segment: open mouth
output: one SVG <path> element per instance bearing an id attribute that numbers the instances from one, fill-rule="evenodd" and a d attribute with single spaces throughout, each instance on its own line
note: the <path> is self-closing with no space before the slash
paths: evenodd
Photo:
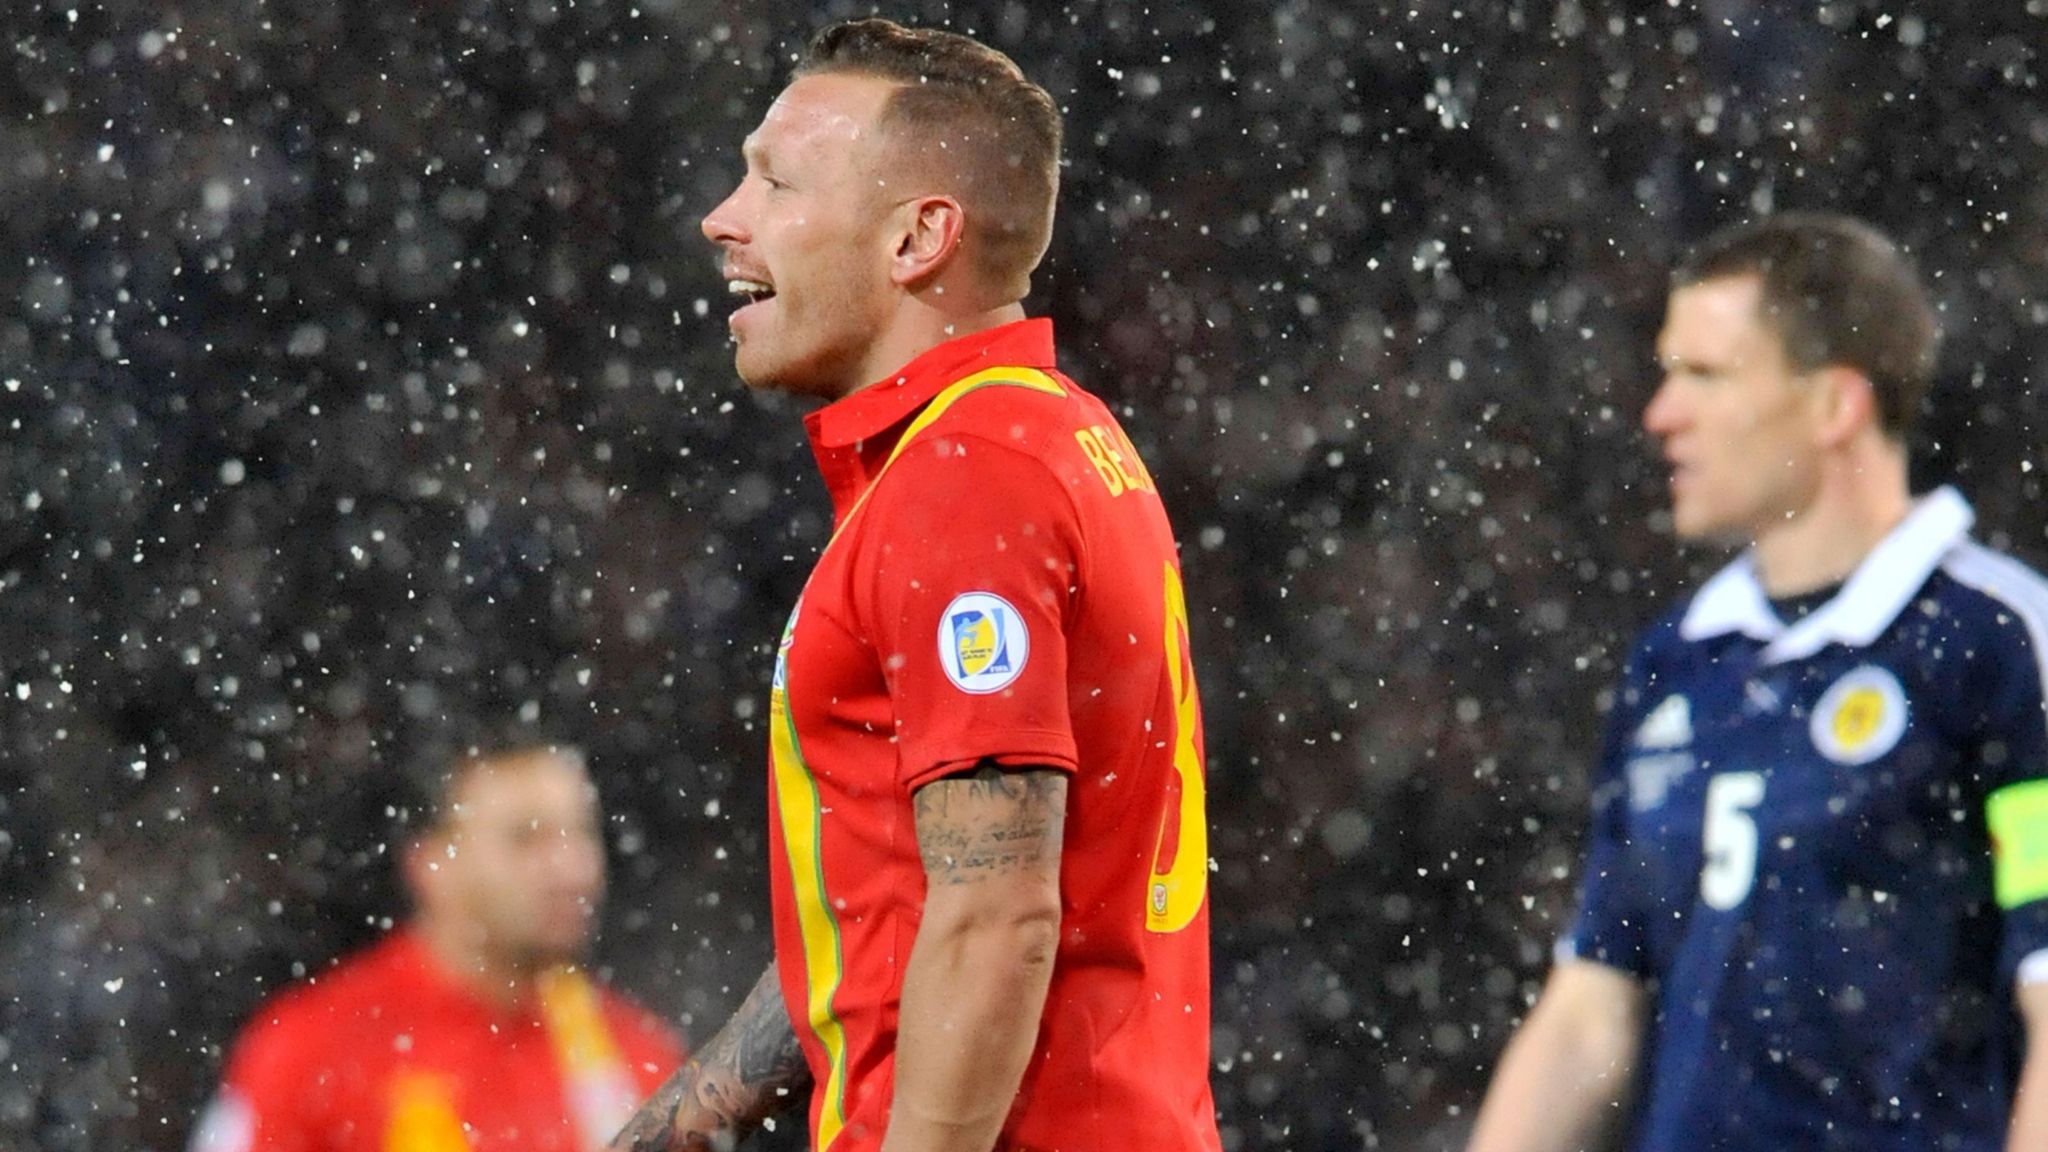
<path id="1" fill-rule="evenodd" d="M 775 290 L 768 284 L 760 281 L 738 278 L 728 280 L 727 285 L 729 294 L 745 298 L 749 304 L 761 303 L 775 296 Z"/>

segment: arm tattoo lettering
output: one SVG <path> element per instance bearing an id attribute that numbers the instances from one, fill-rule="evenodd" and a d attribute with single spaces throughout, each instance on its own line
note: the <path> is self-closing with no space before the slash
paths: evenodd
<path id="1" fill-rule="evenodd" d="M 927 881 L 936 886 L 974 883 L 1007 873 L 1035 869 L 1058 857 L 1062 846 L 1067 790 L 1067 776 L 1054 769 L 1038 768 L 1008 771 L 986 760 L 971 771 L 927 784 L 912 796 L 917 836 Z"/>
<path id="2" fill-rule="evenodd" d="M 719 1033 L 650 1097 L 613 1141 L 610 1152 L 728 1152 L 765 1118 L 800 1103 L 811 1079 L 771 966 Z"/>

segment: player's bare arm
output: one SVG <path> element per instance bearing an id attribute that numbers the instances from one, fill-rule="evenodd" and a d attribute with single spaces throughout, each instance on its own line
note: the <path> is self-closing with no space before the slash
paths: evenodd
<path id="1" fill-rule="evenodd" d="M 986 762 L 974 770 L 925 785 L 913 797 L 916 831 L 928 883 L 925 907 L 904 979 L 893 1104 L 884 1146 L 886 1152 L 922 1152 L 938 1149 L 988 1152 L 1011 1108 L 1036 1039 L 1060 932 L 1059 872 L 1068 790 L 1066 774 L 1047 768 L 1006 770 Z"/>
<path id="2" fill-rule="evenodd" d="M 967 774 L 942 779 L 919 790 L 912 798 L 918 841 L 928 883 L 937 887 L 973 884 L 1013 874 L 1029 875 L 1050 865 L 1055 880 L 1064 824 L 1067 780 L 1064 773 L 1050 769 L 1007 770 L 986 763 Z"/>
<path id="3" fill-rule="evenodd" d="M 2041 1147 L 2048 1142 L 2048 983 L 2037 982 L 2019 985 L 2017 998 L 2025 1036 L 2024 1056 L 2005 1146 L 2011 1151 Z"/>
<path id="4" fill-rule="evenodd" d="M 1511 1041 L 1482 1104 L 1467 1152 L 1568 1152 L 1572 1149 L 1605 1146 L 1616 1130 L 1632 1093 L 1648 1009 L 1648 997 L 1640 982 L 1626 973 L 1592 962 L 1570 960 L 1554 968 L 1533 1011 Z"/>
<path id="5" fill-rule="evenodd" d="M 773 966 L 761 977 L 734 1015 L 709 1043 L 651 1096 L 612 1142 L 612 1152 L 696 1152 L 730 1148 L 768 1117 L 804 1101 L 812 1079 L 788 1016 Z"/>

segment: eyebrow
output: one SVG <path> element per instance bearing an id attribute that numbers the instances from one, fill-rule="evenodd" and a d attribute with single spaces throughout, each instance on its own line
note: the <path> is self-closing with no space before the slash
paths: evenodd
<path id="1" fill-rule="evenodd" d="M 1695 357 L 1676 354 L 1657 356 L 1656 363 L 1666 372 L 1684 371 L 1694 374 L 1713 374 L 1724 370 L 1721 365 Z"/>

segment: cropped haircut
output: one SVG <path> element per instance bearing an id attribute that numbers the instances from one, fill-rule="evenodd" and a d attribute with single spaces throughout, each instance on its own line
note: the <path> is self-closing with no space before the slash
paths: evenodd
<path id="1" fill-rule="evenodd" d="M 1830 366 L 1847 366 L 1871 380 L 1883 430 L 1901 443 L 1909 437 L 1934 373 L 1939 341 L 1937 316 L 1927 291 L 1910 263 L 1887 237 L 1866 223 L 1837 213 L 1788 212 L 1720 230 L 1702 241 L 1673 274 L 1674 289 L 1730 277 L 1753 275 L 1760 279 L 1762 319 L 1778 334 L 1791 366 L 1803 373 Z"/>
<path id="2" fill-rule="evenodd" d="M 1060 111 L 1048 91 L 1028 79 L 1010 57 L 967 36 L 942 30 L 905 27 L 885 19 L 873 18 L 836 23 L 815 34 L 798 62 L 793 77 L 830 74 L 870 76 L 897 84 L 881 112 L 882 133 L 918 164 L 941 169 L 959 181 L 956 192 L 966 212 L 968 254 L 986 278 L 1018 300 L 1028 293 L 1030 276 L 1049 246 L 1057 192 L 1063 128 Z"/>
<path id="3" fill-rule="evenodd" d="M 441 758 L 413 773 L 407 782 L 405 803 L 400 806 L 399 822 L 410 840 L 422 839 L 448 830 L 456 798 L 464 784 L 481 771 L 537 758 L 561 759 L 588 773 L 587 761 L 578 747 L 537 740 L 530 735 L 522 739 L 490 744 L 472 744 L 458 754 Z"/>

